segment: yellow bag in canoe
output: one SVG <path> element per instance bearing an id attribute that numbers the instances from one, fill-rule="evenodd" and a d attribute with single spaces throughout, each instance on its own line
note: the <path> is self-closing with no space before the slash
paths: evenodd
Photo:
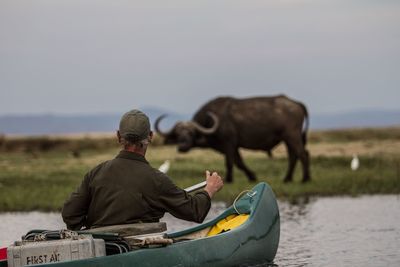
<path id="1" fill-rule="evenodd" d="M 237 215 L 239 214 L 233 214 L 221 220 L 215 225 L 211 228 L 207 235 L 208 236 L 213 236 L 218 234 L 224 232 L 231 230 L 241 225 L 245 222 L 246 222 L 249 216 L 249 214 L 243 214 Z"/>

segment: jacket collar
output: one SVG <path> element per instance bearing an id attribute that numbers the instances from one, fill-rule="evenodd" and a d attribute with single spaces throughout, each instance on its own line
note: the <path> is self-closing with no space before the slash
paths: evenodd
<path id="1" fill-rule="evenodd" d="M 121 150 L 117 156 L 115 157 L 117 158 L 121 158 L 125 159 L 134 160 L 140 161 L 145 163 L 148 164 L 148 162 L 145 158 L 145 157 L 137 153 L 131 152 L 125 150 Z"/>

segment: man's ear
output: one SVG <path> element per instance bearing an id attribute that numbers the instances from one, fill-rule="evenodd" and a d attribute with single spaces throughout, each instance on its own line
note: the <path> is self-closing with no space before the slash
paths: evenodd
<path id="1" fill-rule="evenodd" d="M 153 137 L 153 133 L 154 132 L 150 131 L 148 141 L 149 139 L 150 144 L 152 141 Z"/>
<path id="2" fill-rule="evenodd" d="M 121 136 L 119 130 L 117 130 L 116 135 L 117 135 L 118 143 L 121 143 Z"/>

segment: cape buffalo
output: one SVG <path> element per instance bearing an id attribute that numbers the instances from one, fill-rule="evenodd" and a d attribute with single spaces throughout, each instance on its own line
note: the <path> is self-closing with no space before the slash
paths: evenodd
<path id="1" fill-rule="evenodd" d="M 256 176 L 244 163 L 239 152 L 239 147 L 250 149 L 267 151 L 269 153 L 281 140 L 286 144 L 289 160 L 288 169 L 284 181 L 288 182 L 292 181 L 292 176 L 297 160 L 300 159 L 303 169 L 303 182 L 310 181 L 309 164 L 309 154 L 305 148 L 306 142 L 306 135 L 308 128 L 308 115 L 306 107 L 301 103 L 290 99 L 283 95 L 269 97 L 259 97 L 240 99 L 229 97 L 219 97 L 207 103 L 196 113 L 191 121 L 179 122 L 168 132 L 164 132 L 159 129 L 159 123 L 167 115 L 162 115 L 156 119 L 154 127 L 157 133 L 164 137 L 164 144 L 178 144 L 178 152 L 186 152 L 195 147 L 212 148 L 225 155 L 226 173 L 226 182 L 233 182 L 232 168 L 234 164 L 245 173 L 250 181 L 256 181 Z"/>

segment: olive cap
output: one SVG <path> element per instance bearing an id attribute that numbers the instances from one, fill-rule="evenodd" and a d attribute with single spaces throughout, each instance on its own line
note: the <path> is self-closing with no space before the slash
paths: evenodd
<path id="1" fill-rule="evenodd" d="M 150 124 L 148 116 L 142 112 L 135 109 L 125 113 L 122 117 L 120 121 L 119 128 L 120 135 L 123 137 L 128 137 L 136 141 L 140 141 L 147 138 L 150 133 Z"/>

